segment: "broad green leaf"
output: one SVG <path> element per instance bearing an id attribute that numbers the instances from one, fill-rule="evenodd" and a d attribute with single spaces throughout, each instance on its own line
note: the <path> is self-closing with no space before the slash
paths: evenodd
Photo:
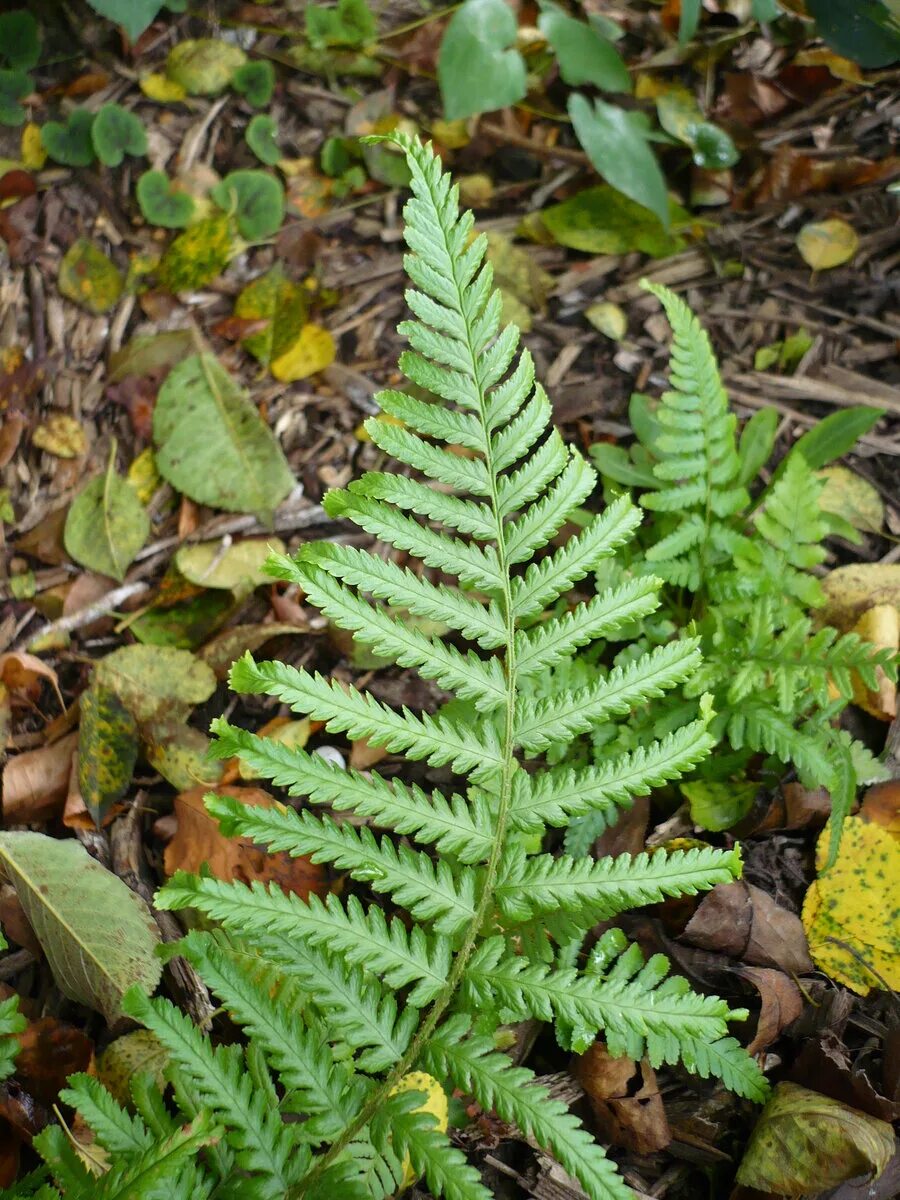
<path id="1" fill-rule="evenodd" d="M 723 130 L 705 119 L 692 92 L 685 87 L 676 84 L 665 89 L 656 98 L 657 111 L 662 128 L 678 140 L 691 147 L 695 164 L 707 170 L 721 170 L 731 166 L 738 161 L 739 154 L 730 136 Z"/>
<path id="2" fill-rule="evenodd" d="M 599 185 L 582 191 L 567 199 L 542 211 L 539 218 L 557 243 L 573 249 L 594 254 L 621 254 L 639 250 L 657 258 L 666 257 L 676 252 L 682 244 L 652 212 L 609 185 Z M 676 230 L 689 225 L 690 215 L 671 200 L 669 206 L 669 226 Z"/>
<path id="3" fill-rule="evenodd" d="M 134 644 L 121 647 L 99 661 L 95 667 L 94 682 L 113 690 L 139 722 L 146 722 L 163 715 L 170 718 L 186 717 L 194 706 L 207 700 L 216 689 L 216 678 L 210 667 L 190 653 L 181 649 Z"/>
<path id="4" fill-rule="evenodd" d="M 648 143 L 645 130 L 634 114 L 598 99 L 593 104 L 579 92 L 569 97 L 568 110 L 579 140 L 595 168 L 612 186 L 655 214 L 667 231 L 670 225 L 669 202 L 665 180 L 658 162 Z"/>
<path id="5" fill-rule="evenodd" d="M 131 782 L 138 751 L 138 734 L 136 720 L 113 689 L 96 682 L 81 695 L 78 758 L 79 788 L 86 807 L 99 828 L 108 810 L 123 797 Z"/>
<path id="6" fill-rule="evenodd" d="M 75 303 L 95 314 L 105 313 L 117 303 L 122 293 L 124 282 L 122 274 L 110 259 L 89 240 L 82 238 L 74 242 L 63 258 L 59 270 L 58 284 L 60 292 Z"/>
<path id="7" fill-rule="evenodd" d="M 517 24 L 511 8 L 502 0 L 466 0 L 451 18 L 443 37 L 438 60 L 438 78 L 446 117 L 451 120 L 507 107 L 525 97 L 527 89 L 524 59 L 516 48 Z"/>
<path id="8" fill-rule="evenodd" d="M 815 471 L 847 453 L 854 447 L 859 438 L 870 431 L 886 411 L 865 406 L 858 406 L 835 412 L 820 420 L 794 444 L 789 454 L 800 454 Z M 782 475 L 787 459 L 787 455 L 775 473 L 773 482 Z"/>
<path id="9" fill-rule="evenodd" d="M 816 31 L 833 50 L 868 69 L 888 66 L 900 60 L 900 21 L 881 0 L 806 0 L 807 11 L 816 21 Z"/>
<path id="10" fill-rule="evenodd" d="M 101 1012 L 110 1025 L 122 1015 L 121 999 L 133 983 L 152 993 L 159 981 L 163 965 L 154 952 L 161 936 L 146 903 L 114 874 L 103 867 L 74 839 L 59 839 L 32 832 L 0 832 L 0 866 L 11 883 L 49 963 L 58 987 L 69 998 Z"/>
<path id="11" fill-rule="evenodd" d="M 16 70 L 0 69 L 0 124 L 5 125 L 16 126 L 24 124 L 27 116 L 25 108 L 17 102 L 28 95 L 32 89 L 31 79 L 24 71 Z"/>
<path id="12" fill-rule="evenodd" d="M 149 26 L 163 6 L 163 0 L 89 0 L 90 5 L 97 13 L 122 27 L 130 40 L 134 43 Z"/>
<path id="13" fill-rule="evenodd" d="M 65 550 L 76 561 L 94 571 L 122 582 L 128 567 L 145 542 L 150 532 L 150 522 L 145 509 L 128 483 L 116 473 L 113 454 L 106 473 L 89 482 L 72 504 L 67 515 L 64 533 Z"/>
<path id="14" fill-rule="evenodd" d="M 13 11 L 0 14 L 0 58 L 6 66 L 14 70 L 27 71 L 36 66 L 40 58 L 40 29 L 34 16 L 23 7 Z"/>
<path id="15" fill-rule="evenodd" d="M 555 5 L 547 3 L 538 21 L 539 28 L 555 51 L 563 80 L 572 86 L 589 83 L 609 92 L 628 92 L 632 90 L 631 78 L 622 59 L 610 41 L 589 25 L 568 15 Z"/>
<path id="16" fill-rule="evenodd" d="M 180 189 L 161 170 L 148 170 L 139 177 L 136 187 L 136 196 L 144 219 L 150 224 L 166 228 L 182 228 L 190 224 L 195 212 L 195 202 L 191 195 Z"/>
<path id="17" fill-rule="evenodd" d="M 117 104 L 107 103 L 100 108 L 91 127 L 91 137 L 95 152 L 101 163 L 111 167 L 119 166 L 126 155 L 137 156 L 146 155 L 148 146 L 146 132 L 139 118 L 132 112 Z"/>
<path id="18" fill-rule="evenodd" d="M 680 0 L 680 10 L 678 36 L 679 42 L 683 45 L 691 40 L 699 27 L 701 12 L 701 0 Z"/>
<path id="19" fill-rule="evenodd" d="M 778 1084 L 758 1120 L 737 1173 L 738 1183 L 761 1192 L 790 1197 L 817 1195 L 858 1176 L 876 1177 L 884 1170 L 894 1152 L 894 1134 L 889 1124 L 831 1098 L 792 1083 L 783 1082 Z"/>
<path id="20" fill-rule="evenodd" d="M 231 172 L 211 190 L 210 195 L 216 204 L 234 217 L 240 234 L 250 242 L 270 237 L 280 228 L 284 213 L 284 193 L 280 182 L 272 175 L 260 170 L 249 169 Z"/>
<path id="21" fill-rule="evenodd" d="M 209 590 L 184 601 L 150 607 L 129 623 L 129 630 L 140 642 L 148 646 L 164 646 L 193 651 L 203 644 L 213 634 L 223 626 L 235 608 L 235 598 L 230 592 Z"/>
<path id="22" fill-rule="evenodd" d="M 594 464 L 601 473 L 616 482 L 626 486 L 636 486 L 646 488 L 654 488 L 658 482 L 651 467 L 641 467 L 633 461 L 623 447 L 598 442 L 590 448 L 590 454 Z"/>
<path id="23" fill-rule="evenodd" d="M 267 165 L 275 165 L 283 158 L 278 142 L 278 128 L 274 119 L 269 114 L 258 114 L 252 118 L 247 127 L 245 135 L 248 146 L 260 161 Z"/>
<path id="24" fill-rule="evenodd" d="M 246 539 L 224 547 L 220 541 L 184 545 L 176 553 L 175 566 L 188 581 L 202 587 L 243 591 L 250 590 L 264 583 L 271 583 L 272 577 L 265 572 L 264 566 L 271 553 L 285 553 L 285 546 L 279 537 L 265 539 Z"/>
<path id="25" fill-rule="evenodd" d="M 216 39 L 191 39 L 177 44 L 170 50 L 166 63 L 166 72 L 169 78 L 183 87 L 191 95 L 214 95 L 224 90 L 230 83 L 234 74 L 247 60 L 244 51 L 232 43 Z"/>
<path id="26" fill-rule="evenodd" d="M 334 8 L 318 4 L 306 4 L 305 12 L 307 37 L 314 48 L 324 48 L 332 46 L 360 48 L 373 41 L 376 35 L 376 22 L 366 0 L 339 0 Z"/>
<path id="27" fill-rule="evenodd" d="M 95 116 L 84 108 L 76 108 L 70 113 L 66 123 L 52 121 L 45 123 L 41 129 L 41 138 L 45 151 L 55 162 L 74 167 L 88 166 L 94 161 L 94 151 L 91 132 Z"/>
<path id="28" fill-rule="evenodd" d="M 232 75 L 231 85 L 253 108 L 262 108 L 270 102 L 275 87 L 275 74 L 273 64 L 265 59 L 243 63 Z"/>
<path id="29" fill-rule="evenodd" d="M 161 474 L 177 489 L 197 502 L 232 511 L 254 513 L 264 521 L 270 520 L 273 511 L 292 489 L 295 481 L 279 444 L 249 399 L 214 356 L 205 354 L 191 356 L 171 371 L 158 395 L 154 413 L 154 438 L 158 448 L 157 464 Z"/>
<path id="30" fill-rule="evenodd" d="M 741 433 L 738 450 L 740 469 L 737 483 L 746 486 L 751 484 L 758 476 L 761 469 L 768 460 L 773 450 L 775 437 L 780 420 L 780 415 L 776 409 L 759 409 L 746 423 Z"/>
<path id="31" fill-rule="evenodd" d="M 680 790 L 689 802 L 691 821 L 702 829 L 716 832 L 730 829 L 750 811 L 759 788 L 758 784 L 746 781 L 711 781 L 698 780 L 680 784 Z"/>

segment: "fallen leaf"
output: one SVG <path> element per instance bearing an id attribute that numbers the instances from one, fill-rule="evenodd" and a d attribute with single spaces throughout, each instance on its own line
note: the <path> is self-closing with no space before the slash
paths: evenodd
<path id="1" fill-rule="evenodd" d="M 575 1070 L 576 1077 L 588 1096 L 597 1129 L 603 1141 L 641 1155 L 656 1153 L 670 1144 L 672 1137 L 653 1067 L 647 1060 L 637 1063 L 628 1057 L 612 1057 L 603 1042 L 598 1041 L 577 1059 Z"/>
<path id="2" fill-rule="evenodd" d="M 683 940 L 702 949 L 724 953 L 753 965 L 778 968 L 789 974 L 802 974 L 813 970 L 803 925 L 799 917 L 778 905 L 768 893 L 741 880 L 731 884 L 719 884 L 703 899 L 682 934 Z"/>
<path id="3" fill-rule="evenodd" d="M 227 213 L 206 218 L 195 223 L 178 235 L 168 247 L 159 264 L 158 274 L 161 286 L 175 294 L 191 291 L 208 285 L 224 271 L 235 251 L 235 235 L 233 218 Z"/>
<path id="4" fill-rule="evenodd" d="M 203 39 L 186 39 L 173 46 L 166 61 L 166 72 L 168 79 L 181 86 L 190 95 L 213 95 L 225 90 L 235 72 L 246 60 L 246 54 L 235 44 L 221 40 L 207 38 Z"/>
<path id="5" fill-rule="evenodd" d="M 189 354 L 194 345 L 194 334 L 189 328 L 148 334 L 137 334 L 123 347 L 110 356 L 107 378 L 111 383 L 118 383 L 130 376 L 151 376 L 170 369 Z"/>
<path id="6" fill-rule="evenodd" d="M 240 319 L 265 321 L 264 328 L 241 339 L 244 348 L 265 366 L 274 358 L 282 355 L 297 339 L 305 323 L 308 310 L 308 293 L 286 277 L 279 264 L 244 287 L 235 302 L 234 315 Z"/>
<path id="7" fill-rule="evenodd" d="M 43 823 L 58 816 L 65 802 L 72 759 L 77 747 L 78 733 L 72 733 L 55 742 L 11 757 L 5 765 L 3 772 L 3 816 L 5 825 L 28 823 L 33 824 Z"/>
<path id="8" fill-rule="evenodd" d="M 861 1175 L 877 1177 L 891 1159 L 894 1149 L 894 1137 L 891 1125 L 793 1083 L 779 1083 L 762 1113 L 752 1134 L 737 1173 L 737 1181 L 745 1186 L 790 1197 L 820 1194 L 826 1189 Z"/>
<path id="9" fill-rule="evenodd" d="M 168 103 L 175 103 L 184 100 L 188 93 L 184 85 L 160 73 L 149 73 L 140 77 L 139 84 L 142 93 L 149 99 L 163 104 Z"/>
<path id="10" fill-rule="evenodd" d="M 538 265 L 528 250 L 513 243 L 512 239 L 500 233 L 488 232 L 487 259 L 493 268 L 495 285 L 499 288 L 503 299 L 502 322 L 515 321 L 524 332 L 531 328 L 533 312 L 544 312 L 546 300 L 553 283 L 552 277 Z"/>
<path id="11" fill-rule="evenodd" d="M 814 1039 L 807 1039 L 792 1066 L 789 1081 L 800 1084 L 869 1115 L 885 1121 L 900 1120 L 900 1100 L 891 1100 L 876 1090 L 866 1072 L 861 1066 L 853 1064 L 850 1053 L 837 1034 L 826 1028 Z"/>
<path id="12" fill-rule="evenodd" d="M 900 608 L 900 564 L 860 563 L 834 569 L 821 580 L 826 603 L 821 611 L 821 620 L 845 632 L 851 629 L 867 609 L 884 604 Z"/>
<path id="13" fill-rule="evenodd" d="M 256 625 L 246 624 L 232 626 L 218 634 L 203 646 L 199 652 L 199 657 L 213 669 L 219 679 L 226 679 L 232 664 L 247 651 L 254 652 L 274 638 L 286 635 L 298 636 L 309 632 L 309 628 L 283 622 Z"/>
<path id="14" fill-rule="evenodd" d="M 626 336 L 628 325 L 628 319 L 624 310 L 618 305 L 611 302 L 600 302 L 589 306 L 585 311 L 584 316 L 593 327 L 612 340 L 619 341 Z"/>
<path id="15" fill-rule="evenodd" d="M 153 952 L 161 937 L 146 903 L 121 880 L 92 858 L 79 842 L 48 837 L 36 832 L 0 832 L 0 863 L 18 895 L 30 923 L 46 955 L 58 987 L 69 998 L 101 1012 L 109 1024 L 119 1019 L 123 994 L 135 983 L 152 993 L 161 978 L 162 964 Z"/>
<path id="16" fill-rule="evenodd" d="M 279 444 L 242 389 L 211 354 L 197 354 L 186 359 L 171 371 L 158 395 L 154 416 L 154 438 L 157 444 L 157 464 L 161 474 L 180 491 L 197 502 L 237 512 L 252 512 L 268 523 L 275 508 L 294 487 L 294 478 Z"/>
<path id="17" fill-rule="evenodd" d="M 279 537 L 268 539 L 246 539 L 226 545 L 221 542 L 196 543 L 183 546 L 176 552 L 175 566 L 189 582 L 206 588 L 234 590 L 245 593 L 264 583 L 271 582 L 271 576 L 265 572 L 264 566 L 271 553 L 285 554 L 285 545 Z"/>
<path id="18" fill-rule="evenodd" d="M 864 996 L 874 987 L 900 988 L 900 926 L 896 917 L 900 909 L 900 844 L 884 826 L 849 816 L 844 823 L 837 861 L 811 884 L 803 905 L 802 917 L 809 939 L 810 952 L 817 966 L 832 978 Z M 820 872 L 827 856 L 830 828 L 825 829 L 817 842 L 817 863 Z"/>
<path id="19" fill-rule="evenodd" d="M 210 788 L 196 787 L 177 795 L 174 803 L 178 829 L 164 851 L 164 868 L 169 877 L 179 870 L 197 873 L 205 862 L 217 878 L 248 883 L 257 880 L 275 883 L 305 899 L 311 892 L 322 894 L 328 891 L 326 870 L 301 856 L 292 859 L 287 853 L 271 854 L 254 846 L 245 838 L 229 838 L 222 834 L 217 823 L 205 809 L 203 801 Z M 263 789 L 227 785 L 216 788 L 217 793 L 251 804 L 272 808 L 274 801 Z"/>
<path id="20" fill-rule="evenodd" d="M 40 126 L 34 122 L 29 122 L 23 127 L 20 144 L 20 155 L 24 166 L 30 171 L 40 171 L 46 163 L 47 154 L 42 142 Z"/>
<path id="21" fill-rule="evenodd" d="M 60 265 L 58 282 L 59 290 L 64 296 L 95 314 L 105 313 L 115 305 L 121 296 L 124 285 L 124 279 L 121 272 L 105 254 L 89 240 L 83 238 L 76 241 L 67 252 Z"/>
<path id="22" fill-rule="evenodd" d="M 698 780 L 680 784 L 681 793 L 688 799 L 691 819 L 695 825 L 704 830 L 719 831 L 730 829 L 746 816 L 750 810 L 760 789 L 758 784 L 746 781 L 711 781 Z"/>
<path id="23" fill-rule="evenodd" d="M 867 532 L 880 532 L 884 522 L 884 505 L 878 490 L 863 477 L 843 466 L 831 466 L 815 472 L 825 485 L 819 495 L 819 506 L 825 511 L 841 517 L 856 529 Z"/>
<path id="24" fill-rule="evenodd" d="M 58 457 L 68 459 L 79 457 L 87 452 L 87 440 L 82 426 L 73 418 L 64 414 L 58 414 L 50 417 L 36 428 L 32 439 L 34 446 Z"/>
<path id="25" fill-rule="evenodd" d="M 893 604 L 880 604 L 866 610 L 855 625 L 853 631 L 866 641 L 879 648 L 893 650 L 895 658 L 900 648 L 900 610 Z M 897 715 L 897 683 L 879 666 L 876 670 L 877 691 L 870 690 L 854 671 L 852 678 L 854 703 L 879 720 L 890 721 Z"/>
<path id="26" fill-rule="evenodd" d="M 859 246 L 859 237 L 849 223 L 839 218 L 833 218 L 819 222 L 806 224 L 801 229 L 797 238 L 797 247 L 804 261 L 814 270 L 828 270 L 844 264 L 852 258 Z"/>
<path id="27" fill-rule="evenodd" d="M 146 511 L 133 490 L 115 470 L 115 446 L 113 446 L 106 475 L 96 477 L 81 491 L 72 504 L 66 519 L 64 538 L 66 550 L 74 560 L 92 570 L 122 582 L 129 565 L 148 537 L 151 524 Z"/>
<path id="28" fill-rule="evenodd" d="M 864 84 L 864 78 L 858 64 L 834 52 L 825 46 L 803 49 L 794 56 L 793 63 L 798 66 L 824 66 L 834 78 L 853 83 Z"/>
<path id="29" fill-rule="evenodd" d="M 753 984 L 760 996 L 761 1008 L 754 1037 L 747 1049 L 748 1054 L 755 1055 L 768 1048 L 790 1024 L 800 1016 L 803 1010 L 803 997 L 797 984 L 783 972 L 773 969 L 743 965 L 738 968 L 739 974 Z"/>
<path id="30" fill-rule="evenodd" d="M 141 642 L 149 646 L 173 647 L 184 650 L 195 650 L 223 625 L 234 611 L 237 603 L 233 594 L 226 591 L 207 590 L 184 601 L 173 604 L 169 599 L 151 607 L 129 622 L 130 632 Z"/>
<path id="31" fill-rule="evenodd" d="M 169 1053 L 152 1032 L 145 1029 L 138 1029 L 112 1040 L 97 1060 L 97 1074 L 99 1079 L 121 1105 L 128 1107 L 132 1102 L 131 1083 L 135 1075 L 142 1073 L 149 1074 L 161 1090 L 165 1087 L 165 1069 L 169 1061 Z"/>
<path id="32" fill-rule="evenodd" d="M 78 764 L 79 789 L 87 809 L 99 828 L 108 811 L 123 797 L 131 782 L 138 751 L 138 731 L 133 715 L 112 689 L 96 681 L 81 695 Z"/>
<path id="33" fill-rule="evenodd" d="M 738 198 L 735 207 L 742 210 L 762 205 L 792 202 L 805 195 L 826 192 L 841 192 L 875 183 L 896 173 L 898 158 L 894 155 L 887 155 L 878 161 L 850 155 L 821 159 L 802 151 L 783 145 L 778 147 L 765 166 L 755 174 L 744 194 Z"/>
<path id="34" fill-rule="evenodd" d="M 222 777 L 223 765 L 220 761 L 210 761 L 208 757 L 210 739 L 199 730 L 181 723 L 158 720 L 144 728 L 144 754 L 151 766 L 179 791 L 186 791 L 198 785 L 208 789 L 217 785 Z"/>
<path id="35" fill-rule="evenodd" d="M 900 781 L 892 780 L 873 785 L 866 792 L 858 815 L 861 819 L 880 826 L 890 833 L 894 839 L 900 841 Z"/>
<path id="36" fill-rule="evenodd" d="M 175 719 L 186 716 L 192 707 L 208 699 L 216 688 L 216 679 L 211 669 L 189 652 L 174 648 L 135 644 L 121 647 L 99 661 L 95 667 L 94 682 L 113 689 L 138 722 L 150 721 L 159 716 Z"/>
<path id="37" fill-rule="evenodd" d="M 88 1070 L 93 1056 L 93 1043 L 83 1031 L 52 1016 L 46 1016 L 29 1022 L 27 1028 L 18 1037 L 20 1046 L 15 1069 L 17 1079 L 28 1092 L 43 1104 L 51 1105 L 56 1101 L 70 1074 Z"/>
<path id="38" fill-rule="evenodd" d="M 655 214 L 609 185 L 599 185 L 582 191 L 560 203 L 543 210 L 540 214 L 540 220 L 558 244 L 590 254 L 623 254 L 637 249 L 656 258 L 674 254 L 683 244 L 675 233 L 669 233 Z M 669 210 L 671 227 L 675 231 L 688 227 L 691 219 L 687 211 L 670 201 Z"/>
<path id="39" fill-rule="evenodd" d="M 18 651 L 11 651 L 0 654 L 0 681 L 6 687 L 13 697 L 33 702 L 39 698 L 41 690 L 40 680 L 44 679 L 50 682 L 58 700 L 61 709 L 65 709 L 65 703 L 59 689 L 58 677 L 55 670 L 34 655 Z"/>
<path id="40" fill-rule="evenodd" d="M 304 325 L 296 339 L 289 348 L 271 361 L 269 369 L 275 378 L 283 382 L 293 382 L 310 376 L 324 370 L 333 363 L 336 353 L 336 345 L 330 332 L 319 325 L 310 323 Z"/>

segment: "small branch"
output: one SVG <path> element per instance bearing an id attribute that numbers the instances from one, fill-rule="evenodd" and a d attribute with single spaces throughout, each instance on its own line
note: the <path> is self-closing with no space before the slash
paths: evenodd
<path id="1" fill-rule="evenodd" d="M 104 616 L 108 615 L 126 601 L 150 590 L 150 584 L 143 581 L 135 581 L 111 590 L 88 606 L 74 613 L 47 624 L 28 640 L 29 646 L 48 637 L 63 635 L 83 627 Z"/>

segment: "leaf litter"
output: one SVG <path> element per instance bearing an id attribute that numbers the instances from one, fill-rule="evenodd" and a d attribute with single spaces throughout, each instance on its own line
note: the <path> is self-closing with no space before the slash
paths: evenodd
<path id="1" fill-rule="evenodd" d="M 407 673 L 386 671 L 328 631 L 298 593 L 260 570 L 265 554 L 343 532 L 318 506 L 325 489 L 382 464 L 375 446 L 355 435 L 396 357 L 395 325 L 403 314 L 396 226 L 403 160 L 357 136 L 401 123 L 437 140 L 477 208 L 508 310 L 524 327 L 568 441 L 581 446 L 627 437 L 629 401 L 662 366 L 666 334 L 636 283 L 645 273 L 680 290 L 709 324 L 742 418 L 776 400 L 781 454 L 806 433 L 808 461 L 826 477 L 823 507 L 856 528 L 861 541 L 832 540 L 821 617 L 896 649 L 900 596 L 896 483 L 899 320 L 883 270 L 898 246 L 884 185 L 898 170 L 884 131 L 897 106 L 886 81 L 822 46 L 776 45 L 751 21 L 736 33 L 730 5 L 706 5 L 696 41 L 672 58 L 682 4 L 619 6 L 620 32 L 592 24 L 590 39 L 573 38 L 572 15 L 548 4 L 518 25 L 511 6 L 492 1 L 440 46 L 443 17 L 388 5 L 370 27 L 354 24 L 355 5 L 315 6 L 311 29 L 289 6 L 241 6 L 239 40 L 194 16 L 164 15 L 179 31 L 171 43 L 108 41 L 101 57 L 86 42 L 30 67 L 40 107 L 19 96 L 23 122 L 1 149 L 0 234 L 9 262 L 0 353 L 0 506 L 5 571 L 0 619 L 0 723 L 4 744 L 1 920 L 10 941 L 3 976 L 27 1003 L 46 995 L 55 1025 L 30 1024 L 15 1080 L 28 1097 L 52 1106 L 62 1081 L 46 1070 L 56 1051 L 71 1070 L 88 1069 L 94 1048 L 101 1078 L 160 1068 L 158 1048 L 136 1033 L 115 1037 L 124 972 L 139 972 L 151 988 L 163 967 L 152 951 L 161 934 L 116 849 L 135 832 L 154 885 L 173 869 L 199 869 L 321 894 L 344 885 L 302 859 L 280 861 L 222 837 L 201 804 L 208 789 L 235 790 L 264 804 L 284 801 L 207 757 L 209 720 L 231 702 L 224 681 L 246 648 L 315 666 L 348 683 L 369 675 L 385 702 L 435 708 L 441 697 Z M 638 915 L 637 940 L 677 955 L 680 971 L 752 1008 L 745 1038 L 781 1083 L 768 1110 L 741 1111 L 708 1084 L 589 1048 L 564 1086 L 585 1089 L 598 1138 L 625 1164 L 636 1191 L 681 1200 L 711 1186 L 725 1196 L 733 1179 L 778 1195 L 818 1193 L 883 1166 L 890 1146 L 878 1122 L 897 1117 L 897 1018 L 896 783 L 868 790 L 835 867 L 817 878 L 814 855 L 829 803 L 787 778 L 753 792 L 728 778 L 658 794 L 619 834 L 632 852 L 676 827 L 720 844 L 742 838 L 746 878 L 693 903 Z M 252 700 L 238 701 L 234 721 L 357 766 L 391 771 L 391 757 L 360 742 L 336 745 Z M 859 685 L 851 715 L 900 773 L 895 694 L 883 683 L 875 693 Z M 464 70 L 485 72 L 506 112 L 468 120 Z M 519 1147 L 511 1160 L 535 1195 L 572 1193 Z M 25 1103 L 0 1114 L 18 1149 L 49 1117 Z M 654 196 L 653 211 L 636 202 L 626 156 L 603 168 L 599 155 L 630 147 L 638 194 Z M 648 142 L 631 109 L 654 114 L 670 143 Z M 830 466 L 824 443 L 845 453 L 859 431 L 863 441 L 847 465 Z M 487 1154 L 511 1134 L 479 1116 Z M 539 1049 L 523 1051 L 544 1074 L 568 1068 Z M 599 88 L 596 95 L 566 113 L 566 87 Z M 111 914 L 107 931 L 79 918 L 87 902 Z M 101 939 L 117 919 L 128 961 Z M 127 67 L 115 88 L 106 72 L 110 49 Z M 559 79 L 540 65 L 548 43 L 559 60 Z M 503 1176 L 486 1160 L 485 1179 L 498 1190 Z M 604 176 L 592 171 L 571 122 Z M 83 96 L 107 115 L 88 119 Z"/>

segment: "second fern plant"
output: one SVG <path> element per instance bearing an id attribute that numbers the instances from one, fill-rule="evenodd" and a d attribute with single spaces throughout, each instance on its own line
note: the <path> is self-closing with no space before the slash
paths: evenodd
<path id="1" fill-rule="evenodd" d="M 633 536 L 641 511 L 623 496 L 570 538 L 559 532 L 595 489 L 595 471 L 550 427 L 551 408 L 514 327 L 500 328 L 500 302 L 470 213 L 458 214 L 456 190 L 429 147 L 393 134 L 409 160 L 413 194 L 405 209 L 410 320 L 400 327 L 411 347 L 399 364 L 409 380 L 445 403 L 426 402 L 396 390 L 381 393 L 381 407 L 395 422 L 371 419 L 366 428 L 380 450 L 414 472 L 372 472 L 325 498 L 326 509 L 432 569 L 427 574 L 349 546 L 319 543 L 272 562 L 273 575 L 300 585 L 309 602 L 375 652 L 432 680 L 458 698 L 434 714 L 397 710 L 341 682 L 276 662 L 238 661 L 230 679 L 236 691 L 269 695 L 339 733 L 451 772 L 458 784 L 445 792 L 338 767 L 325 759 L 217 721 L 217 752 L 235 756 L 302 804 L 266 810 L 211 796 L 206 803 L 227 833 L 336 867 L 357 882 L 352 894 L 304 901 L 277 888 L 176 874 L 157 899 L 164 908 L 200 910 L 219 928 L 190 934 L 181 948 L 247 1036 L 247 1046 L 216 1046 L 168 1001 L 131 993 L 127 1008 L 167 1047 L 177 1116 L 144 1080 L 135 1085 L 135 1115 L 118 1108 L 93 1079 L 77 1078 L 67 1096 L 122 1164 L 159 1161 L 169 1195 L 368 1200 L 395 1194 L 412 1175 L 423 1175 L 431 1194 L 455 1200 L 488 1200 L 479 1175 L 423 1106 L 415 1082 L 431 1076 L 447 1094 L 457 1089 L 549 1151 L 595 1200 L 628 1200 L 631 1192 L 588 1130 L 503 1050 L 503 1024 L 534 1018 L 603 1037 L 613 1054 L 684 1066 L 759 1101 L 767 1089 L 756 1065 L 727 1033 L 728 1022 L 746 1016 L 715 997 L 695 994 L 659 954 L 648 961 L 613 928 L 583 957 L 580 946 L 590 928 L 628 909 L 728 882 L 740 874 L 739 851 L 698 848 L 591 861 L 541 851 L 579 813 L 606 812 L 694 767 L 710 751 L 710 706 L 660 739 L 583 769 L 540 767 L 526 761 L 685 684 L 700 665 L 696 639 L 673 640 L 587 684 L 537 699 L 535 681 L 585 646 L 654 611 L 660 581 L 635 577 L 555 616 L 545 611 Z M 57 1130 L 41 1146 L 66 1196 L 113 1197 L 104 1177 L 80 1181 Z M 453 636 L 431 639 L 396 609 L 448 626 Z M 183 1145 L 206 1146 L 186 1162 Z"/>

